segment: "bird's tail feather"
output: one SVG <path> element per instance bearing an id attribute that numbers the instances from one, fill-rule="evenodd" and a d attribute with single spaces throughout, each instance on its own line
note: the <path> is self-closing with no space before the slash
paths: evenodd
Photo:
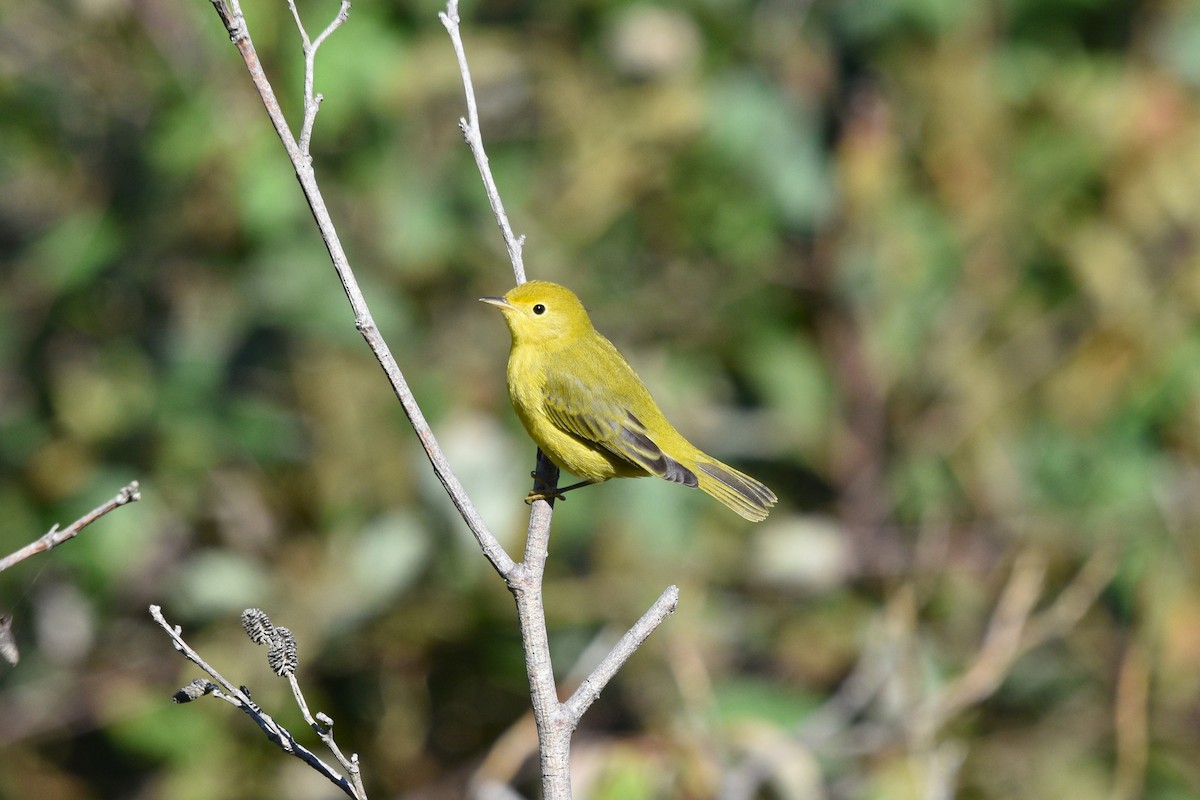
<path id="1" fill-rule="evenodd" d="M 753 521 L 760 521 L 766 518 L 770 509 L 777 501 L 776 495 L 760 482 L 718 461 L 706 458 L 698 461 L 697 468 L 698 488 L 710 495 L 744 518 Z"/>

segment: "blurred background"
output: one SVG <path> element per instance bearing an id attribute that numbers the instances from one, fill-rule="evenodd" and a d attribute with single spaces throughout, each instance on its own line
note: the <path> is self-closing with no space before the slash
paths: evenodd
<path id="1" fill-rule="evenodd" d="M 772 485 L 781 501 L 767 522 L 752 526 L 703 495 L 656 481 L 621 481 L 573 494 L 556 510 L 546 590 L 553 656 L 567 691 L 671 582 L 681 586 L 682 603 L 589 711 L 574 743 L 576 795 L 589 798 L 1200 798 L 1200 458 L 1200 5 L 1186 0 L 702 0 L 657 4 L 598 0 L 481 0 L 461 12 L 488 152 L 531 275 L 571 285 L 694 443 Z M 175 707 L 171 693 L 198 675 L 146 614 L 155 602 L 209 661 L 315 749 L 286 688 L 238 626 L 241 609 L 257 605 L 296 634 L 309 704 L 335 718 L 341 748 L 360 754 L 370 797 L 459 798 L 504 783 L 531 797 L 537 784 L 527 687 L 512 600 L 444 496 L 354 321 L 283 151 L 217 16 L 203 0 L 58 0 L 0 5 L 0 555 L 78 517 L 136 478 L 144 499 L 103 518 L 76 540 L 0 574 L 0 610 L 11 612 L 22 661 L 0 671 L 0 796 L 61 798 L 336 798 L 337 789 L 273 747 L 239 711 L 213 699 Z M 503 389 L 508 332 L 477 296 L 504 293 L 514 281 L 474 165 L 456 126 L 465 100 L 437 2 L 359 3 L 317 58 L 317 89 L 326 95 L 312 142 L 318 179 L 371 308 L 461 480 L 511 553 L 521 548 L 533 454 Z M 242 0 L 256 47 L 293 124 L 298 126 L 303 72 L 299 41 L 285 3 Z M 337 12 L 336 1 L 300 0 L 313 35 Z"/>

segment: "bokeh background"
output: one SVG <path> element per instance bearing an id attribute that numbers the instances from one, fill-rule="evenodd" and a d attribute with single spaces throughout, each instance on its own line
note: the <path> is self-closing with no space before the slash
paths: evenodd
<path id="1" fill-rule="evenodd" d="M 533 276 L 568 283 L 636 366 L 677 425 L 705 449 L 765 480 L 782 498 L 768 522 L 750 526 L 704 496 L 655 481 L 620 481 L 574 494 L 556 511 L 546 592 L 555 665 L 568 688 L 670 582 L 681 586 L 682 605 L 610 685 L 575 737 L 576 794 L 592 798 L 1200 798 L 1200 402 L 1200 6 L 1188 0 L 701 0 L 657 4 L 595 0 L 482 0 L 462 10 L 491 163 Z M 197 675 L 146 614 L 156 602 L 209 661 L 302 736 L 288 689 L 238 627 L 240 610 L 257 605 L 297 635 L 309 703 L 335 717 L 341 747 L 360 754 L 371 797 L 457 798 L 498 782 L 533 796 L 532 726 L 513 604 L 440 489 L 354 322 L 283 152 L 215 13 L 203 0 L 0 2 L 0 552 L 7 553 L 141 480 L 144 499 L 103 519 L 76 540 L 0 575 L 0 609 L 14 614 L 20 665 L 0 665 L 0 796 L 60 798 L 335 798 L 336 789 L 268 744 L 247 718 L 215 699 L 175 707 L 170 694 Z M 514 282 L 476 172 L 456 125 L 465 103 L 436 2 L 359 3 L 318 57 L 316 86 L 326 97 L 312 142 L 318 178 L 373 312 L 461 479 L 508 548 L 520 551 L 533 450 L 509 409 L 503 383 L 508 336 L 495 311 L 474 301 Z M 285 3 L 243 0 L 252 35 L 287 113 L 297 122 L 303 59 Z M 336 2 L 301 0 L 314 33 L 335 14 Z"/>

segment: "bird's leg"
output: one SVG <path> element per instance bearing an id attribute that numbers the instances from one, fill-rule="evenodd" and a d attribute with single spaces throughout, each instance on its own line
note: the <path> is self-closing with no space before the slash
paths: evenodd
<path id="1" fill-rule="evenodd" d="M 537 500 L 563 500 L 567 499 L 563 495 L 567 492 L 592 484 L 592 480 L 584 480 L 566 487 L 560 488 L 551 488 L 539 482 L 535 484 L 535 488 L 526 496 L 525 500 L 527 504 L 531 504 Z M 537 480 L 537 473 L 535 472 L 530 475 Z"/>
<path id="2" fill-rule="evenodd" d="M 533 490 L 526 496 L 526 503 L 531 504 L 536 500 L 545 500 L 553 505 L 555 499 L 561 498 L 561 494 L 557 488 L 557 483 L 559 476 L 559 469 L 539 448 L 537 452 L 536 469 L 530 473 L 534 481 Z"/>
<path id="3" fill-rule="evenodd" d="M 537 456 L 537 469 L 531 473 L 534 483 L 533 490 L 526 496 L 526 503 L 530 504 L 539 499 L 552 503 L 558 499 L 565 500 L 564 493 L 593 483 L 588 479 L 564 488 L 557 488 L 559 473 L 558 467 L 539 449 Z"/>

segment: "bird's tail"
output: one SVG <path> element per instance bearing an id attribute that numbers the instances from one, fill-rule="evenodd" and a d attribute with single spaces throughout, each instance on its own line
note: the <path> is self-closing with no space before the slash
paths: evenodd
<path id="1" fill-rule="evenodd" d="M 776 495 L 764 485 L 753 478 L 707 456 L 701 456 L 696 463 L 696 475 L 698 482 L 698 488 L 716 499 L 741 516 L 752 521 L 760 521 L 766 518 L 770 509 L 777 501 Z"/>

